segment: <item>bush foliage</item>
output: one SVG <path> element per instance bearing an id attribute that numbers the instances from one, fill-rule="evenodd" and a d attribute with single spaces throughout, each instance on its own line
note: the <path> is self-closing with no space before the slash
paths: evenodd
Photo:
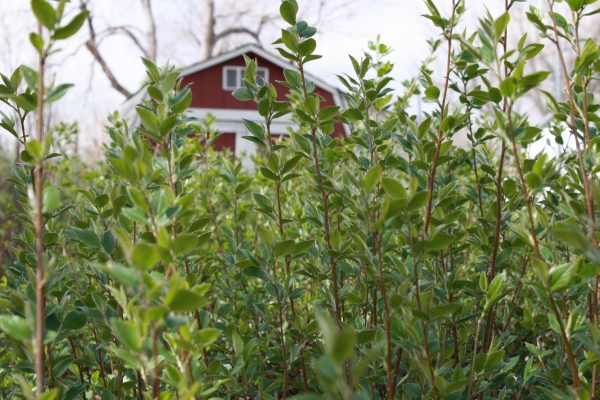
<path id="1" fill-rule="evenodd" d="M 8 179 L 13 191 L 1 194 L 14 209 L 0 210 L 2 251 L 0 306 L 0 397 L 7 399 L 130 399 L 287 398 L 307 399 L 482 398 L 587 399 L 596 397 L 600 357 L 598 315 L 599 239 L 597 217 L 600 205 L 598 103 L 591 88 L 600 75 L 599 51 L 594 38 L 581 37 L 580 22 L 599 17 L 592 0 L 567 0 L 564 16 L 551 0 L 540 10 L 531 7 L 526 17 L 539 31 L 542 43 L 533 42 L 525 35 L 514 44 L 507 40 L 515 0 L 506 1 L 503 15 L 482 15 L 477 27 L 460 25 L 465 1 L 452 0 L 448 15 L 441 13 L 432 0 L 426 0 L 427 17 L 439 32 L 430 42 L 431 54 L 411 80 L 393 86 L 389 46 L 374 41 L 360 58 L 349 57 L 353 73 L 338 76 L 344 89 L 345 107 L 325 106 L 304 72 L 307 64 L 318 60 L 315 28 L 299 20 L 296 0 L 282 0 L 279 13 L 287 25 L 273 46 L 291 63 L 283 82 L 290 93 L 278 93 L 272 84 L 257 85 L 255 60 L 248 59 L 244 87 L 232 94 L 239 99 L 256 102 L 261 120 L 245 121 L 249 139 L 263 149 L 256 158 L 256 174 L 246 170 L 230 154 L 215 152 L 210 145 L 217 135 L 208 123 L 187 116 L 192 94 L 172 67 L 159 68 L 147 59 L 146 98 L 135 108 L 139 125 L 111 115 L 103 163 L 90 168 L 63 152 L 59 138 L 74 127 L 45 130 L 44 106 L 61 98 L 70 84 L 47 85 L 44 75 L 47 58 L 86 21 L 86 13 L 63 19 L 65 1 L 31 0 L 40 29 L 29 37 L 39 56 L 39 64 L 1 76 L 0 99 L 10 110 L 0 125 L 25 146 Z M 543 91 L 549 114 L 543 125 L 536 125 L 523 110 L 550 72 L 534 70 L 530 63 L 546 45 L 556 52 L 565 83 L 561 97 Z M 273 140 L 270 129 L 274 120 L 290 114 L 297 123 L 287 139 Z M 544 136 L 565 145 L 558 151 L 531 145 Z M 334 122 L 346 123 L 349 134 L 340 140 L 331 136 Z M 431 104 L 427 112 L 416 114 L 410 105 L 418 98 Z M 29 132 L 24 121 L 35 116 L 35 132 Z M 432 70 L 437 54 L 443 61 L 442 70 Z M 467 138 L 468 146 L 455 145 L 460 135 Z M 576 54 L 569 66 L 567 53 Z"/>

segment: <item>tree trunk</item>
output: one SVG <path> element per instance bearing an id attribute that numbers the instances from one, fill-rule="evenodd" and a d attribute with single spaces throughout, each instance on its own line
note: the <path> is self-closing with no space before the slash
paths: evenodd
<path id="1" fill-rule="evenodd" d="M 156 24 L 153 16 L 151 0 L 141 0 L 142 4 L 143 11 L 148 25 L 146 35 L 147 48 L 146 51 L 149 58 L 154 62 L 156 62 L 157 56 L 157 47 L 158 49 L 157 41 Z"/>
<path id="2" fill-rule="evenodd" d="M 215 27 L 216 23 L 215 10 L 214 0 L 202 0 L 204 4 L 203 5 L 205 12 L 204 14 L 205 16 L 203 27 L 204 44 L 203 53 L 203 59 L 209 58 L 214 54 L 214 50 L 216 43 L 216 38 Z"/>

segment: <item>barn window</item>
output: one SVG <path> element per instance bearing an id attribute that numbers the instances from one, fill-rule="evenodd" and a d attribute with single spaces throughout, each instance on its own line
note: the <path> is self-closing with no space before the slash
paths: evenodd
<path id="1" fill-rule="evenodd" d="M 234 90 L 238 87 L 238 70 L 233 68 L 225 68 L 225 89 L 229 89 Z"/>
<path id="2" fill-rule="evenodd" d="M 258 68 L 257 70 L 256 79 L 257 77 L 257 82 L 259 85 L 260 86 L 264 85 L 267 81 L 267 74 L 268 70 L 265 68 Z"/>
<path id="3" fill-rule="evenodd" d="M 232 91 L 237 89 L 243 87 L 244 81 L 244 76 L 246 68 L 241 66 L 225 66 L 223 69 L 223 89 L 228 91 Z M 268 80 L 268 69 L 260 66 L 257 70 L 257 83 L 260 85 L 264 85 Z"/>

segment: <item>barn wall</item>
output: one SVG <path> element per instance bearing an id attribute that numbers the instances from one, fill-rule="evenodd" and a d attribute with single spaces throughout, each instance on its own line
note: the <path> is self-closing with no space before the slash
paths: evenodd
<path id="1" fill-rule="evenodd" d="M 238 56 L 223 63 L 189 75 L 183 78 L 183 85 L 190 85 L 192 92 L 192 102 L 191 107 L 198 108 L 232 109 L 243 110 L 256 110 L 256 104 L 252 102 L 245 102 L 235 99 L 230 91 L 225 91 L 222 86 L 222 75 L 224 66 L 245 66 L 243 56 Z M 285 100 L 288 90 L 276 81 L 284 81 L 283 70 L 278 66 L 252 53 L 246 54 L 251 58 L 257 58 L 259 66 L 268 68 L 269 72 L 269 82 L 273 84 L 277 90 L 279 100 Z M 332 94 L 321 88 L 318 87 L 314 90 L 325 99 L 321 106 L 326 106 L 335 105 Z M 338 123 L 335 127 L 334 136 L 340 137 L 344 136 L 344 129 L 342 125 Z"/>
<path id="2" fill-rule="evenodd" d="M 215 150 L 220 151 L 226 149 L 231 150 L 233 154 L 235 154 L 236 148 L 236 132 L 221 132 L 217 138 L 212 144 L 212 146 Z"/>

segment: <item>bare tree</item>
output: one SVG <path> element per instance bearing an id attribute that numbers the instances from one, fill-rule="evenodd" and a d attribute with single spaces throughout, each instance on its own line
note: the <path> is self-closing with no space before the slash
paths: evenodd
<path id="1" fill-rule="evenodd" d="M 194 35 L 196 43 L 200 44 L 203 49 L 203 58 L 205 59 L 214 55 L 216 47 L 219 42 L 224 41 L 228 38 L 235 35 L 245 35 L 251 37 L 255 42 L 260 43 L 260 34 L 266 24 L 276 19 L 277 16 L 273 14 L 264 14 L 260 16 L 258 22 L 252 27 L 240 25 L 236 26 L 232 24 L 225 28 L 219 31 L 217 27 L 218 20 L 229 19 L 240 21 L 246 17 L 251 15 L 251 10 L 248 6 L 237 9 L 234 7 L 232 11 L 221 15 L 216 15 L 215 10 L 215 0 L 201 0 L 203 13 L 205 17 L 204 20 L 203 38 L 198 38 Z"/>
<path id="2" fill-rule="evenodd" d="M 143 12 L 144 12 L 147 23 L 146 41 L 147 45 L 146 50 L 146 57 L 156 62 L 157 56 L 157 50 L 158 52 L 157 42 L 156 23 L 152 11 L 152 5 L 151 0 L 141 0 Z"/>
<path id="3" fill-rule="evenodd" d="M 190 0 L 176 4 L 182 11 L 183 36 L 177 38 L 177 48 L 200 48 L 196 61 L 209 58 L 244 38 L 259 44 L 265 40 L 266 27 L 275 27 L 280 15 L 276 13 L 278 1 L 273 0 L 260 3 L 260 8 L 255 2 L 235 0 Z M 134 94 L 117 76 L 114 69 L 108 64 L 108 57 L 101 50 L 102 41 L 109 37 L 122 36 L 128 39 L 143 56 L 153 61 L 175 55 L 164 53 L 169 51 L 169 46 L 164 46 L 159 53 L 158 44 L 160 38 L 157 31 L 158 26 L 153 11 L 152 0 L 140 0 L 144 18 L 144 29 L 129 25 L 119 25 L 109 26 L 99 31 L 95 23 L 95 13 L 90 9 L 91 0 L 79 0 L 80 9 L 90 11 L 87 22 L 88 36 L 85 46 L 99 66 L 113 88 L 128 99 Z M 333 20 L 340 19 L 340 14 L 348 11 L 353 0 L 311 0 L 305 9 L 309 13 L 302 16 L 313 24 L 329 25 Z M 164 29 L 166 33 L 174 29 Z"/>
<path id="4" fill-rule="evenodd" d="M 127 89 L 117 78 L 114 72 L 108 64 L 105 58 L 99 49 L 102 39 L 113 35 L 120 34 L 124 35 L 129 38 L 142 54 L 147 58 L 156 61 L 158 48 L 157 45 L 157 34 L 156 23 L 152 11 L 151 0 L 141 0 L 142 7 L 145 17 L 147 28 L 144 43 L 137 37 L 136 28 L 125 25 L 109 27 L 100 33 L 96 32 L 93 15 L 88 8 L 89 0 L 80 0 L 80 9 L 89 11 L 87 22 L 89 37 L 85 44 L 86 47 L 100 67 L 114 89 L 127 98 L 132 97 L 134 93 Z"/>
<path id="5" fill-rule="evenodd" d="M 193 9 L 194 14 L 201 13 L 201 17 L 196 19 L 193 15 L 190 19 L 190 24 L 186 29 L 188 35 L 194 43 L 200 47 L 203 60 L 217 54 L 220 43 L 227 46 L 229 40 L 237 36 L 246 37 L 259 44 L 263 41 L 261 37 L 266 28 L 279 20 L 279 16 L 276 12 L 264 13 L 265 9 L 277 10 L 277 2 L 261 4 L 260 11 L 256 11 L 256 2 L 224 1 L 218 1 L 219 7 L 217 9 L 215 0 L 199 0 L 200 6 Z M 300 18 L 310 20 L 312 25 L 323 26 L 331 25 L 332 21 L 340 19 L 342 13 L 347 12 L 354 0 L 312 0 L 303 8 L 304 14 Z M 194 29 L 194 21 L 199 19 L 203 21 L 201 30 Z"/>

